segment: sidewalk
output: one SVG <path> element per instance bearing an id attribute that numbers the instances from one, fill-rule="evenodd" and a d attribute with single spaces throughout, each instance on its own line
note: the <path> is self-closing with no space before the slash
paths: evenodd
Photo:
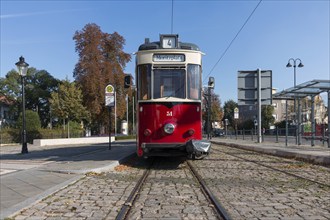
<path id="1" fill-rule="evenodd" d="M 211 142 L 239 148 L 273 155 L 282 157 L 291 158 L 308 162 L 310 163 L 322 165 L 330 167 L 330 148 L 318 146 L 302 145 L 290 145 L 286 147 L 284 143 L 280 143 L 266 142 L 258 143 L 255 141 L 248 140 L 244 140 L 240 139 L 241 140 L 222 138 L 212 138 Z"/>
<path id="2" fill-rule="evenodd" d="M 0 197 L 1 203 L 0 220 L 40 200 L 64 187 L 75 182 L 84 177 L 87 172 L 103 172 L 112 169 L 122 161 L 135 153 L 135 141 L 112 142 L 112 149 L 108 151 L 108 144 L 80 145 L 57 146 L 37 147 L 32 145 L 28 146 L 29 154 L 21 154 L 21 146 L 1 146 L 0 153 L 1 158 L 0 165 L 1 170 L 0 177 Z"/>

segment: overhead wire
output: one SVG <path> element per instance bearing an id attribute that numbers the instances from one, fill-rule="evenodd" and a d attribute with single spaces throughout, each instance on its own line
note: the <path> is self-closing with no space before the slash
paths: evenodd
<path id="1" fill-rule="evenodd" d="M 173 34 L 173 21 L 174 7 L 174 0 L 172 0 L 172 8 L 171 21 L 171 34 Z"/>
<path id="2" fill-rule="evenodd" d="M 260 0 L 254 9 L 250 14 L 235 36 L 231 41 L 225 50 L 221 55 L 220 57 L 214 65 L 208 74 L 207 76 L 206 74 L 204 81 L 203 79 L 203 84 L 207 79 L 207 77 L 211 75 L 211 74 L 214 70 L 218 64 L 226 54 L 229 49 L 238 36 L 250 19 L 255 12 L 257 8 L 258 8 L 262 1 L 263 0 Z"/>

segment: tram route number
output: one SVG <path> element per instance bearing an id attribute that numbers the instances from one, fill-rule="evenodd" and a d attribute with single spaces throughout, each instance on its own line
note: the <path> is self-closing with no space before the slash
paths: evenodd
<path id="1" fill-rule="evenodd" d="M 173 116 L 172 111 L 167 111 L 166 114 L 166 116 Z"/>

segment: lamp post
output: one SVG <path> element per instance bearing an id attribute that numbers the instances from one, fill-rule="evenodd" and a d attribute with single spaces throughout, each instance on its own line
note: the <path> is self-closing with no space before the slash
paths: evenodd
<path id="1" fill-rule="evenodd" d="M 292 67 L 291 61 L 293 62 L 294 74 L 294 87 L 296 87 L 296 69 L 297 65 L 296 64 L 298 60 L 299 62 L 298 67 L 301 68 L 305 66 L 303 65 L 301 60 L 299 58 L 295 59 L 291 58 L 288 60 L 288 64 L 286 66 L 287 68 Z"/>
<path id="2" fill-rule="evenodd" d="M 305 66 L 303 65 L 301 60 L 298 58 L 295 59 L 291 58 L 288 61 L 288 62 L 286 66 L 288 68 L 293 67 L 294 69 L 294 87 L 296 87 L 296 73 L 297 61 L 299 61 L 298 67 L 301 68 Z M 298 144 L 297 134 L 297 130 L 296 119 L 297 119 L 296 114 L 296 98 L 294 98 L 294 118 L 296 129 L 296 144 Z M 293 64 L 293 65 L 291 64 L 292 62 Z M 300 117 L 300 116 L 301 115 L 297 116 Z M 300 126 L 299 124 L 298 126 Z"/>
<path id="3" fill-rule="evenodd" d="M 22 119 L 23 123 L 22 132 L 22 149 L 21 153 L 24 154 L 28 153 L 27 143 L 26 136 L 26 127 L 25 102 L 25 76 L 26 76 L 29 64 L 25 62 L 24 56 L 23 58 L 22 56 L 19 58 L 19 62 L 15 63 L 18 69 L 18 71 L 21 77 L 22 89 Z"/>

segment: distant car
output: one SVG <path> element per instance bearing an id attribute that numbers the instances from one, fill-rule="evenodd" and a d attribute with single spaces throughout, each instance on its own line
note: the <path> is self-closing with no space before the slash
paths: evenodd
<path id="1" fill-rule="evenodd" d="M 214 129 L 213 132 L 213 136 L 216 137 L 221 137 L 225 135 L 225 134 L 224 130 L 220 129 Z"/>

